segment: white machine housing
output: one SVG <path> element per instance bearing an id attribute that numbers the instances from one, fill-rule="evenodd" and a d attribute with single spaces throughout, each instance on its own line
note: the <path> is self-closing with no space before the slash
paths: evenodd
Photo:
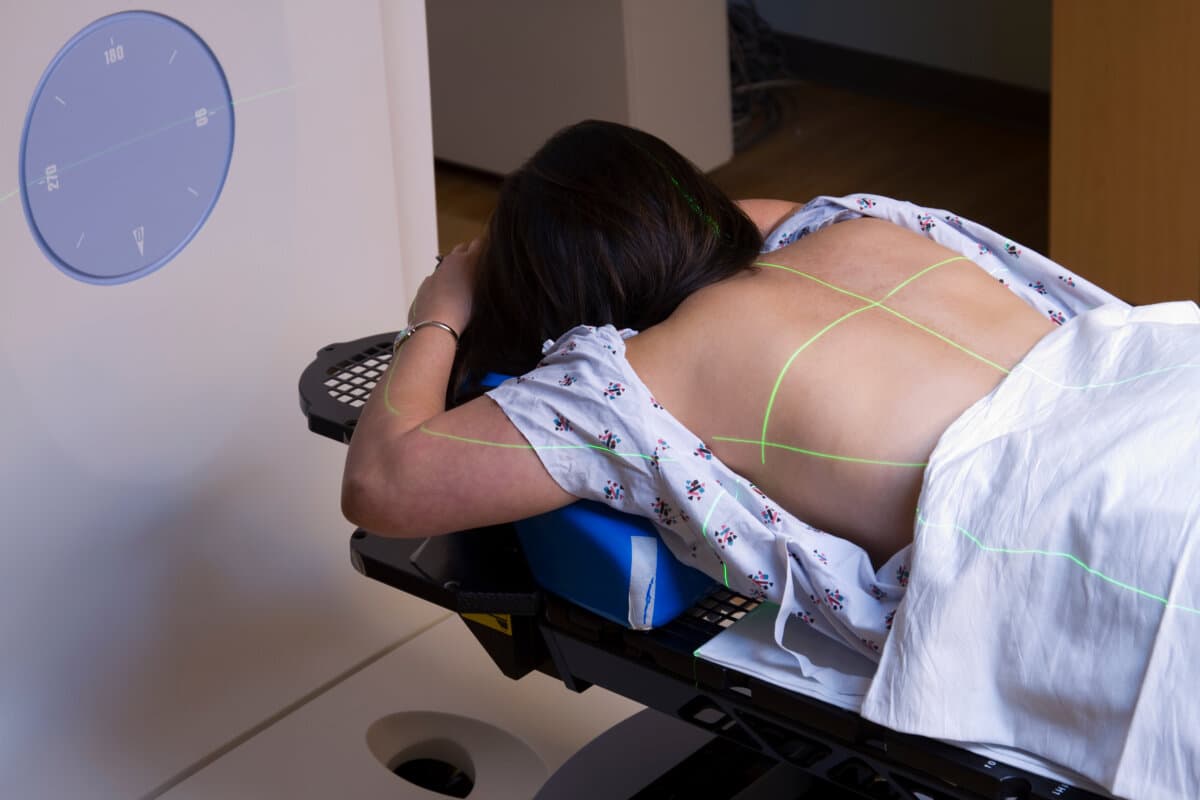
<path id="1" fill-rule="evenodd" d="M 18 149 L 30 97 L 52 58 L 81 28 L 126 7 L 108 0 L 5 3 L 0 28 L 0 498 L 0 795 L 25 798 L 129 798 L 159 795 L 381 654 L 447 618 L 445 611 L 360 577 L 351 570 L 339 494 L 345 447 L 308 433 L 298 405 L 297 380 L 320 346 L 403 326 L 409 301 L 437 252 L 425 10 L 421 0 L 195 2 L 152 0 L 138 7 L 182 21 L 207 43 L 226 72 L 237 116 L 233 155 L 224 190 L 203 228 L 170 263 L 140 279 L 116 286 L 74 281 L 48 261 L 28 229 L 18 189 Z M 486 658 L 475 645 L 442 655 L 446 663 Z M 453 669 L 395 680 L 454 682 Z M 379 717 L 412 709 L 380 707 Z"/>

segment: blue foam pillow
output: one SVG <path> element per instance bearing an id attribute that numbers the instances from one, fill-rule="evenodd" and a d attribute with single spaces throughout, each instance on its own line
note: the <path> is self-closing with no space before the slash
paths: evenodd
<path id="1" fill-rule="evenodd" d="M 534 579 L 545 589 L 614 622 L 634 629 L 647 629 L 666 624 L 695 603 L 715 585 L 709 576 L 680 562 L 665 545 L 650 521 L 614 510 L 598 502 L 582 500 L 560 509 L 514 523 Z"/>
<path id="2" fill-rule="evenodd" d="M 513 523 L 534 578 L 541 587 L 620 625 L 643 630 L 668 623 L 710 591 L 715 583 L 709 576 L 680 562 L 667 548 L 650 520 L 621 512 L 595 501 L 581 500 L 563 508 Z M 490 372 L 480 383 L 488 388 L 501 384 L 507 377 Z"/>

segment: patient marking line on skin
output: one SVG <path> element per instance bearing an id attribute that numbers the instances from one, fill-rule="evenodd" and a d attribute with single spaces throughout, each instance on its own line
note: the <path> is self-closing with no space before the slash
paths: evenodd
<path id="1" fill-rule="evenodd" d="M 772 442 L 765 442 L 766 446 L 782 449 L 816 457 L 847 462 L 869 464 L 885 466 L 910 467 L 916 467 L 923 468 L 928 466 L 928 462 L 908 462 L 872 459 L 838 455 Z M 750 444 L 761 444 L 760 440 L 720 436 L 713 435 L 711 440 Z"/>
<path id="2" fill-rule="evenodd" d="M 755 262 L 755 265 L 766 266 L 790 272 L 813 281 L 835 291 L 869 303 L 897 317 L 907 323 L 937 338 L 976 359 L 1008 375 L 1009 370 L 932 329 L 885 305 L 877 304 L 866 297 L 827 282 L 810 274 L 781 265 L 765 262 Z M 919 272 L 907 280 L 899 286 L 892 290 L 892 294 L 919 276 Z M 970 261 L 960 256 L 959 259 Z"/>
<path id="3" fill-rule="evenodd" d="M 917 520 L 920 525 L 933 528 L 952 528 L 967 538 L 982 551 L 1014 555 L 1041 555 L 1065 558 L 1091 574 L 1118 587 L 1162 603 L 1165 608 L 1173 608 L 1200 616 L 1200 609 L 1172 603 L 1166 598 L 1141 589 L 1113 578 L 1091 567 L 1074 555 L 1059 551 L 1049 551 L 1032 548 L 1013 549 L 986 545 L 964 528 L 952 523 L 934 523 L 924 518 L 918 508 Z"/>
<path id="4" fill-rule="evenodd" d="M 595 449 L 618 457 L 635 457 L 651 461 L 655 457 L 639 453 L 619 453 L 601 445 L 548 445 L 536 446 L 527 444 L 494 442 L 430 430 L 422 424 L 418 427 L 424 433 L 466 443 L 510 449 L 546 450 L 557 449 Z M 814 451 L 774 442 L 766 442 L 769 446 L 818 457 L 857 463 L 865 463 L 889 466 L 924 467 L 926 463 L 884 461 L 853 457 Z M 401 413 L 390 403 L 390 385 L 394 371 L 390 364 L 384 386 L 383 395 L 386 408 L 392 415 L 397 416 Z M 750 440 L 713 436 L 714 440 L 751 443 L 758 443 L 758 440 Z M 657 461 L 674 463 L 676 459 L 659 456 Z"/>
<path id="5" fill-rule="evenodd" d="M 913 281 L 936 268 L 957 261 L 973 262 L 963 256 L 955 256 L 925 267 L 899 284 L 877 301 L 835 285 L 807 273 L 782 265 L 760 261 L 753 264 L 783 270 L 798 275 L 835 291 L 865 302 L 864 306 L 847 313 L 827 325 L 795 351 L 785 364 L 772 390 L 764 417 L 762 438 L 750 439 L 713 435 L 713 441 L 760 445 L 761 463 L 765 464 L 765 449 L 771 447 L 810 456 L 851 463 L 910 468 L 926 468 L 929 462 L 908 462 L 839 455 L 768 441 L 765 436 L 770 414 L 783 378 L 793 361 L 802 351 L 835 326 L 855 315 L 874 308 L 879 308 L 1007 375 L 1019 368 L 1024 368 L 1040 379 L 1063 389 L 1088 389 L 1118 386 L 1141 378 L 1185 368 L 1200 368 L 1200 364 L 1187 363 L 1148 371 L 1120 380 L 1097 384 L 1069 385 L 1055 381 L 1022 362 L 1011 371 L 882 303 Z M 617 457 L 634 457 L 651 460 L 655 457 L 639 453 L 619 453 L 600 445 L 554 445 L 538 446 L 492 442 L 433 431 L 421 425 L 420 430 L 429 434 L 462 442 L 513 449 L 596 449 Z M 393 370 L 389 366 L 384 395 L 386 408 L 395 416 L 401 413 L 390 403 L 390 387 Z M 658 461 L 674 462 L 676 460 L 659 456 Z"/>
<path id="6" fill-rule="evenodd" d="M 885 305 L 878 305 L 879 308 L 918 328 L 951 346 L 1007 375 L 1018 370 L 1026 370 L 1038 378 L 1059 388 L 1080 390 L 1113 387 L 1157 374 L 1187 368 L 1200 368 L 1200 363 L 1186 363 L 1148 371 L 1115 381 L 1093 384 L 1074 385 L 1061 383 L 1039 372 L 1024 362 L 1018 363 L 1013 370 L 1009 370 L 932 329 Z M 866 302 L 872 302 L 869 298 L 837 286 L 807 273 L 782 265 L 765 262 L 755 262 L 755 265 L 766 266 L 790 272 L 815 282 L 835 291 Z"/>
<path id="7" fill-rule="evenodd" d="M 765 466 L 766 436 L 770 415 L 779 389 L 783 379 L 794 360 L 810 345 L 830 330 L 853 316 L 876 307 L 883 307 L 882 303 L 913 281 L 936 268 L 957 261 L 969 261 L 966 257 L 960 255 L 943 260 L 922 269 L 890 290 L 884 297 L 874 301 L 855 295 L 869 304 L 845 314 L 824 327 L 796 350 L 784 365 L 771 392 L 764 416 L 760 440 L 761 462 Z M 755 262 L 756 265 L 778 267 L 781 266 L 764 262 Z M 852 294 L 846 290 L 845 294 Z"/>
<path id="8" fill-rule="evenodd" d="M 926 466 L 926 464 L 911 464 L 834 456 L 771 443 L 765 439 L 768 420 L 780 385 L 793 360 L 816 339 L 850 317 L 872 308 L 879 308 L 1006 375 L 1021 369 L 1050 384 L 1062 389 L 1082 390 L 1114 387 L 1154 375 L 1187 368 L 1200 368 L 1200 364 L 1190 362 L 1148 371 L 1115 381 L 1074 385 L 1062 383 L 1044 375 L 1023 361 L 1010 370 L 958 343 L 938 332 L 881 303 L 907 284 L 934 268 L 956 260 L 971 261 L 961 255 L 930 266 L 907 279 L 878 301 L 873 301 L 864 296 L 837 286 L 807 273 L 783 265 L 758 261 L 754 265 L 770 267 L 790 272 L 815 282 L 832 290 L 863 301 L 869 304 L 853 311 L 832 322 L 803 344 L 786 362 L 771 392 L 760 438 L 761 463 L 765 464 L 765 449 L 768 445 L 816 456 L 866 463 L 901 466 Z M 755 444 L 755 440 L 736 439 L 729 437 L 713 436 L 713 441 L 729 441 Z"/>

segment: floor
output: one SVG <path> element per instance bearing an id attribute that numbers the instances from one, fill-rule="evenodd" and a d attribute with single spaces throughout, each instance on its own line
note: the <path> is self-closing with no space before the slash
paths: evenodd
<path id="1" fill-rule="evenodd" d="M 803 201 L 822 194 L 877 193 L 951 211 L 995 229 L 1027 248 L 1045 252 L 1048 238 L 1049 130 L 1026 124 L 1004 122 L 998 114 L 987 120 L 971 114 L 808 83 L 781 92 L 784 120 L 772 133 L 710 174 L 714 181 L 734 198 L 756 197 Z M 478 234 L 493 208 L 501 181 L 499 177 L 441 162 L 434 164 L 441 252 Z"/>

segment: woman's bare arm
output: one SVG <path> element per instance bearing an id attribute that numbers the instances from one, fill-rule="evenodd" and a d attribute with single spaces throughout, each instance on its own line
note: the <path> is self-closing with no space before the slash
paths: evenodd
<path id="1" fill-rule="evenodd" d="M 348 462 L 343 484 L 342 509 L 346 519 L 378 535 L 408 538 L 431 536 L 527 518 L 570 504 L 577 499 L 560 488 L 545 469 L 536 453 L 499 407 L 489 397 L 481 397 L 449 411 L 439 413 L 411 428 L 387 412 L 381 383 L 368 402 L 377 413 L 356 428 L 352 444 L 359 446 L 353 462 Z M 449 375 L 416 375 L 398 363 L 392 381 L 427 380 L 431 386 L 444 386 Z"/>
<path id="2" fill-rule="evenodd" d="M 485 396 L 446 412 L 444 401 L 455 352 L 455 338 L 441 328 L 427 327 L 414 332 L 397 353 L 389 369 L 362 410 L 347 456 L 342 485 L 342 511 L 348 520 L 379 535 L 402 537 L 430 536 L 520 519 L 566 505 L 575 499 L 554 482 L 524 438 L 494 402 Z M 443 260 L 440 271 L 426 279 L 414 302 L 413 312 L 421 320 L 434 319 L 462 331 L 470 316 L 469 290 L 477 241 L 470 246 L 460 245 Z"/>

